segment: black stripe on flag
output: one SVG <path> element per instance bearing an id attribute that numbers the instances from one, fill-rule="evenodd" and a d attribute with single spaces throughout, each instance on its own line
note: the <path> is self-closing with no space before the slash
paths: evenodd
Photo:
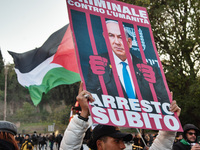
<path id="1" fill-rule="evenodd" d="M 61 42 L 67 29 L 69 24 L 65 26 L 52 34 L 40 48 L 37 48 L 24 53 L 17 53 L 9 51 L 8 52 L 13 58 L 14 60 L 16 70 L 17 69 L 22 73 L 26 73 L 31 71 L 32 70 L 44 61 L 56 53 L 59 45 L 60 45 Z"/>

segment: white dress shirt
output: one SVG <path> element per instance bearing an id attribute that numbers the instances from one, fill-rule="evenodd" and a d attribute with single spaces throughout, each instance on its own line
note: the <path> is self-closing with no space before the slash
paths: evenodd
<path id="1" fill-rule="evenodd" d="M 117 71 L 120 81 L 122 84 L 125 90 L 126 91 L 124 82 L 122 70 L 123 66 L 121 62 L 123 62 L 122 60 L 118 58 L 114 52 L 113 53 L 114 59 Z M 130 68 L 127 60 L 127 58 L 124 62 L 128 64 L 127 65 L 126 68 L 130 77 L 132 86 L 134 91 L 135 96 L 136 94 L 135 93 L 135 89 L 132 78 L 130 71 Z M 132 55 L 131 58 L 132 60 Z"/>

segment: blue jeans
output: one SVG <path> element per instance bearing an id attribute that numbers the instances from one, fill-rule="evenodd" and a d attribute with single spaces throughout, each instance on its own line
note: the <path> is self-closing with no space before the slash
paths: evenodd
<path id="1" fill-rule="evenodd" d="M 50 150 L 54 150 L 53 149 L 54 142 L 52 142 L 54 141 L 50 142 Z"/>

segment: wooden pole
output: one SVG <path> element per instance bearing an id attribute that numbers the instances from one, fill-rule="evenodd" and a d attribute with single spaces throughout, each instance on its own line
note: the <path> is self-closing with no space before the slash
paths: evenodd
<path id="1" fill-rule="evenodd" d="M 7 118 L 6 114 L 7 110 L 7 79 L 8 69 L 6 65 L 5 67 L 5 71 L 4 69 L 5 73 L 4 71 L 5 75 L 5 85 L 4 98 L 4 119 L 6 122 L 6 116 Z"/>

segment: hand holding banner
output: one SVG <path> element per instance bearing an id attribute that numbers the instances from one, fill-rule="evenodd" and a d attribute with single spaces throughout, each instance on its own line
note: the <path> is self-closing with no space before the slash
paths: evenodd
<path id="1" fill-rule="evenodd" d="M 86 90 L 90 92 L 95 100 L 89 107 L 91 114 L 94 123 L 125 127 L 138 128 L 157 130 L 182 131 L 181 125 L 177 115 L 170 112 L 169 107 L 172 100 L 158 54 L 155 45 L 149 19 L 145 8 L 128 4 L 113 0 L 92 0 L 88 1 L 72 0 L 67 1 L 71 28 L 72 28 L 76 51 L 81 77 L 86 86 Z M 125 83 L 128 75 L 130 78 L 129 82 L 132 87 L 131 93 L 132 91 L 135 95 L 134 99 L 128 92 Z M 127 76 L 123 78 L 123 65 L 121 65 L 126 63 Z"/>

